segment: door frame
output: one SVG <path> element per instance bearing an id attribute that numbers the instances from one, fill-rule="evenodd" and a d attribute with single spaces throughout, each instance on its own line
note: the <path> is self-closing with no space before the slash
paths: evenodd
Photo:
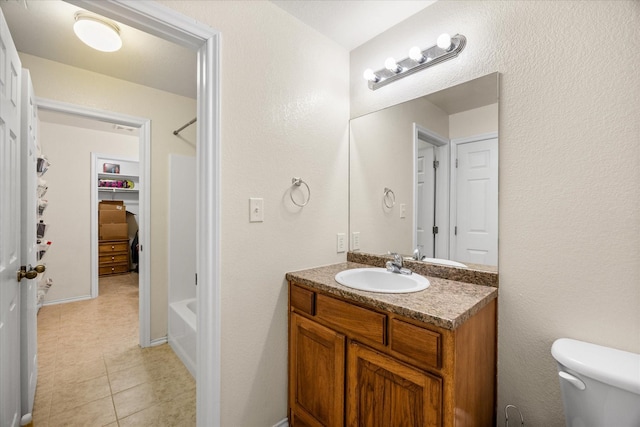
<path id="1" fill-rule="evenodd" d="M 448 211 L 450 203 L 449 196 L 450 192 L 449 171 L 449 164 L 451 140 L 442 136 L 435 132 L 416 123 L 413 123 L 413 151 L 414 155 L 413 168 L 413 195 L 414 201 L 412 235 L 414 250 L 417 246 L 417 225 L 418 207 L 417 164 L 419 145 L 420 140 L 432 145 L 439 157 L 439 166 L 436 173 L 437 177 L 436 197 L 439 203 L 436 209 L 436 220 L 439 230 L 444 230 L 438 233 L 435 238 L 436 248 L 435 258 L 444 258 L 449 259 L 449 242 L 448 233 L 443 232 L 449 229 L 449 213 Z"/>
<path id="2" fill-rule="evenodd" d="M 38 109 L 46 110 L 110 123 L 124 125 L 138 129 L 139 147 L 140 185 L 139 198 L 140 208 L 139 221 L 141 244 L 148 249 L 140 253 L 139 284 L 139 342 L 141 347 L 147 347 L 151 345 L 150 332 L 150 257 L 151 250 L 150 239 L 150 192 L 147 185 L 150 181 L 150 139 L 151 123 L 149 119 L 136 117 L 82 106 L 44 98 L 36 98 Z M 91 188 L 91 195 L 90 202 L 92 207 L 90 224 L 91 280 L 91 298 L 98 297 L 98 267 L 97 262 L 98 254 L 97 249 L 98 243 L 97 238 L 98 234 L 97 215 L 97 189 L 94 184 Z M 92 156 L 91 173 L 92 180 L 95 175 L 95 152 Z"/>
<path id="3" fill-rule="evenodd" d="M 451 225 L 449 232 L 449 238 L 450 256 L 456 253 L 456 231 L 454 227 L 457 223 L 456 208 L 457 210 L 457 167 L 456 163 L 457 159 L 457 145 L 462 144 L 476 142 L 491 139 L 498 138 L 498 131 L 492 132 L 465 137 L 453 139 L 450 141 L 451 145 L 450 158 L 451 159 L 450 166 L 450 196 L 449 221 Z"/>
<path id="4" fill-rule="evenodd" d="M 221 322 L 220 241 L 220 33 L 214 29 L 158 3 L 121 0 L 102 1 L 98 0 L 66 0 L 70 3 L 167 40 L 198 51 L 197 80 L 197 171 L 197 243 L 197 256 L 196 265 L 198 281 L 197 308 L 197 372 L 196 376 L 197 390 L 197 425 L 201 427 L 220 427 L 220 402 L 221 354 L 220 350 Z"/>

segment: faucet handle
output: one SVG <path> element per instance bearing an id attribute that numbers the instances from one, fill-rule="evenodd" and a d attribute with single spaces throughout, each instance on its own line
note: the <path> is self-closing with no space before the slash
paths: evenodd
<path id="1" fill-rule="evenodd" d="M 394 258 L 394 263 L 401 267 L 402 267 L 403 263 L 403 256 L 397 253 L 393 253 L 391 254 Z"/>
<path id="2" fill-rule="evenodd" d="M 413 259 L 416 260 L 420 261 L 422 257 L 421 258 L 420 248 L 418 247 L 414 250 L 413 255 Z"/>

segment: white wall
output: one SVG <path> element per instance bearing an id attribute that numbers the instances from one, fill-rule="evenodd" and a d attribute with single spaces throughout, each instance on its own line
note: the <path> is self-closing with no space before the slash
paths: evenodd
<path id="1" fill-rule="evenodd" d="M 498 103 L 489 105 L 458 113 L 449 116 L 449 135 L 450 139 L 464 138 L 498 131 L 499 116 L 498 115 Z"/>
<path id="2" fill-rule="evenodd" d="M 168 157 L 170 153 L 194 155 L 192 128 L 182 133 L 183 138 L 174 136 L 172 132 L 193 118 L 196 113 L 196 104 L 195 100 L 98 74 L 26 54 L 19 53 L 24 68 L 30 69 L 35 92 L 38 97 L 51 99 L 129 115 L 151 119 L 151 181 L 150 185 L 151 211 L 151 260 L 151 339 L 167 336 L 167 267 L 168 163 Z"/>
<path id="3" fill-rule="evenodd" d="M 348 52 L 269 2 L 261 1 L 206 2 L 200 1 L 161 2 L 221 31 L 222 101 L 221 109 L 222 169 L 221 279 L 222 283 L 222 426 L 270 426 L 286 417 L 287 368 L 287 286 L 284 276 L 289 271 L 343 261 L 346 255 L 336 253 L 336 233 L 346 233 L 348 226 L 348 66 Z M 288 194 L 292 177 L 301 177 L 309 184 L 312 194 L 309 204 L 301 209 L 292 205 Z M 265 222 L 249 223 L 249 197 L 264 197 Z"/>
<path id="4" fill-rule="evenodd" d="M 640 3 L 636 1 L 539 1 L 517 2 L 491 1 L 441 1 L 351 52 L 351 117 L 360 115 L 498 70 L 501 74 L 500 103 L 500 215 L 498 386 L 499 425 L 505 404 L 514 403 L 522 409 L 527 425 L 564 426 L 559 384 L 550 348 L 556 338 L 565 336 L 640 353 L 640 102 L 640 81 L 636 73 L 640 66 Z M 364 68 L 380 66 L 387 56 L 405 57 L 407 48 L 417 43 L 427 46 L 434 42 L 439 32 L 462 33 L 468 38 L 467 48 L 457 58 L 373 92 L 368 89 L 361 76 Z"/>
<path id="5" fill-rule="evenodd" d="M 91 175 L 91 153 L 96 152 L 132 158 L 138 158 L 138 137 L 41 121 L 39 130 L 40 144 L 42 151 L 48 158 L 52 165 L 43 176 L 49 188 L 44 198 L 49 202 L 44 214 L 45 222 L 50 225 L 44 238 L 53 242 L 43 259 L 47 266 L 47 276 L 55 280 L 44 301 L 55 301 L 90 296 L 91 290 L 90 247 L 91 185 L 97 185 Z"/>

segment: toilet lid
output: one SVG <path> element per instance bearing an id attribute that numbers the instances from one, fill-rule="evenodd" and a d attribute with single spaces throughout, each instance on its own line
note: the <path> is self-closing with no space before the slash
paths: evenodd
<path id="1" fill-rule="evenodd" d="M 640 354 L 633 353 L 566 338 L 562 338 L 555 341 L 552 346 L 551 352 L 553 356 L 559 363 L 576 372 L 599 381 L 640 395 Z"/>

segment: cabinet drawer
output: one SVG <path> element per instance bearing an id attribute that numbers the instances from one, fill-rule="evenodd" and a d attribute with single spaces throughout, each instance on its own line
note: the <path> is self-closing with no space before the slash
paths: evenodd
<path id="1" fill-rule="evenodd" d="M 441 368 L 441 336 L 440 334 L 397 319 L 391 319 L 390 326 L 391 330 L 390 334 L 391 350 L 411 358 L 419 364 L 424 364 L 431 367 Z"/>
<path id="2" fill-rule="evenodd" d="M 127 239 L 123 241 L 103 243 L 99 243 L 99 254 L 102 255 L 107 253 L 116 252 L 128 252 L 128 246 L 129 244 Z"/>
<path id="3" fill-rule="evenodd" d="M 302 312 L 306 313 L 310 315 L 315 315 L 315 293 L 311 291 L 292 284 L 290 288 L 290 305 L 296 309 Z"/>
<path id="4" fill-rule="evenodd" d="M 99 264 L 102 266 L 109 263 L 128 263 L 129 259 L 129 257 L 127 253 L 113 253 L 115 254 L 107 255 L 103 255 L 99 256 Z"/>
<path id="5" fill-rule="evenodd" d="M 99 269 L 99 274 L 100 276 L 104 275 L 115 274 L 127 273 L 129 271 L 129 267 L 128 264 L 122 264 L 120 265 L 100 266 Z"/>
<path id="6" fill-rule="evenodd" d="M 316 297 L 316 317 L 341 329 L 350 335 L 365 338 L 373 342 L 386 345 L 386 322 L 387 316 L 361 307 L 319 294 Z"/>

